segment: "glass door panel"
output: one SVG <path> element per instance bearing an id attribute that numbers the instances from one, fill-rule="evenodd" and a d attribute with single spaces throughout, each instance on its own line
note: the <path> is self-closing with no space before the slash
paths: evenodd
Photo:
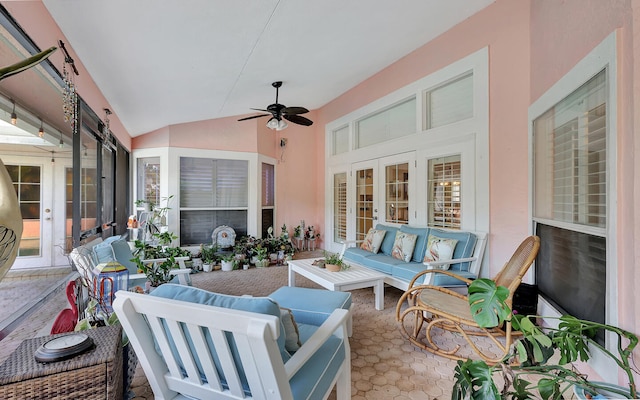
<path id="1" fill-rule="evenodd" d="M 23 233 L 21 239 L 17 258 L 11 269 L 33 268 L 66 265 L 68 261 L 65 255 L 65 220 L 66 208 L 64 204 L 65 190 L 65 184 L 55 184 L 59 177 L 60 182 L 64 182 L 64 172 L 65 164 L 70 164 L 71 160 L 66 158 L 53 156 L 49 158 L 33 157 L 19 157 L 4 155 L 3 158 L 17 194 L 23 222 Z"/>
<path id="2" fill-rule="evenodd" d="M 355 239 L 360 241 L 364 239 L 369 229 L 375 226 L 378 218 L 377 191 L 377 161 L 369 162 L 354 164 L 355 190 Z"/>
<path id="3" fill-rule="evenodd" d="M 387 165 L 385 168 L 385 221 L 392 223 L 408 224 L 409 214 L 409 163 L 403 163 L 401 164 Z"/>

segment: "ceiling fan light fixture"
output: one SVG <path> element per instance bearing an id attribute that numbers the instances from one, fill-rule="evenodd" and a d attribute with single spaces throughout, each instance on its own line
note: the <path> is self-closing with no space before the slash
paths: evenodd
<path id="1" fill-rule="evenodd" d="M 266 126 L 270 129 L 277 129 L 279 125 L 279 121 L 274 117 L 273 117 L 267 122 Z"/>
<path id="2" fill-rule="evenodd" d="M 279 120 L 277 126 L 275 129 L 278 131 L 284 130 L 284 129 L 288 127 L 288 123 L 283 120 Z"/>

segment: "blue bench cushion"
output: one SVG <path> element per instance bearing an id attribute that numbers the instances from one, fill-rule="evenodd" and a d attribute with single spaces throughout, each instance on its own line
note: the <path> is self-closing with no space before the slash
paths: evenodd
<path id="1" fill-rule="evenodd" d="M 428 228 L 418 228 L 410 227 L 406 225 L 402 225 L 399 231 L 403 232 L 416 235 L 417 237 L 415 244 L 411 261 L 422 263 L 425 252 L 428 237 L 430 229 Z"/>
<path id="2" fill-rule="evenodd" d="M 352 304 L 351 293 L 347 292 L 336 292 L 323 289 L 294 287 L 284 286 L 271 293 L 268 297 L 275 301 L 280 306 L 291 310 L 297 324 L 320 325 L 324 322 L 335 309 L 342 309 L 349 310 Z"/>
<path id="3" fill-rule="evenodd" d="M 343 255 L 343 259 L 351 261 L 361 265 L 365 262 L 364 260 L 369 257 L 375 254 L 369 251 L 365 250 L 358 247 L 350 247 L 345 250 Z"/>
<path id="4" fill-rule="evenodd" d="M 458 240 L 453 255 L 453 259 L 465 258 L 473 256 L 474 249 L 478 238 L 473 233 L 460 231 L 461 232 L 455 232 L 440 230 L 435 228 L 430 230 L 430 234 L 438 237 Z M 466 262 L 462 263 L 451 264 L 449 269 L 455 271 L 468 271 L 470 263 Z"/>

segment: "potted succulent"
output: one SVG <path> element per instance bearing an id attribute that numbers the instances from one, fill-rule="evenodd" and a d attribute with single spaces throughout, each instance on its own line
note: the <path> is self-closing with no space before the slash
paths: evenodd
<path id="1" fill-rule="evenodd" d="M 579 319 L 566 315 L 559 318 L 558 328 L 540 327 L 535 324 L 535 320 L 544 317 L 514 315 L 507 305 L 506 300 L 509 292 L 506 288 L 498 286 L 491 280 L 482 278 L 474 281 L 469 287 L 469 301 L 474 319 L 480 326 L 487 328 L 499 326 L 505 321 L 511 320 L 514 327 L 522 332 L 522 338 L 516 341 L 510 352 L 498 364 L 491 366 L 480 360 L 458 361 L 455 370 L 452 399 L 474 398 L 491 399 L 524 399 L 537 398 L 534 394 L 543 399 L 560 399 L 565 392 L 573 389 L 580 398 L 607 398 L 598 393 L 603 390 L 617 398 L 638 398 L 630 360 L 634 349 L 638 343 L 638 337 L 634 334 L 614 326 Z M 591 349 L 597 349 L 615 362 L 624 373 L 628 381 L 628 388 L 588 380 L 586 376 L 565 365 L 578 360 L 588 361 Z M 616 352 L 610 351 L 595 340 L 594 335 L 597 330 L 613 333 L 617 340 Z M 505 383 L 499 391 L 498 386 L 493 380 L 494 375 L 499 375 Z M 550 363 L 549 358 L 557 351 L 561 357 L 557 364 Z M 540 378 L 536 383 L 530 383 L 532 377 Z"/>
<path id="2" fill-rule="evenodd" d="M 155 262 L 143 263 L 138 255 L 131 260 L 137 264 L 138 269 L 145 274 L 151 287 L 157 287 L 162 284 L 169 282 L 172 278 L 171 273 L 171 269 L 178 269 L 178 264 L 173 256 L 168 257 L 167 259 L 161 262 Z"/>

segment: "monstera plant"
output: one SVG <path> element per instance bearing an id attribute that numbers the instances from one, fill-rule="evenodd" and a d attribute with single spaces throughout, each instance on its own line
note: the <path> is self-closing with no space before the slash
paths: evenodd
<path id="1" fill-rule="evenodd" d="M 614 326 L 583 320 L 567 315 L 560 317 L 557 328 L 537 326 L 535 322 L 543 319 L 550 321 L 548 317 L 514 315 L 506 303 L 509 291 L 488 279 L 477 279 L 469 287 L 469 304 L 474 320 L 481 326 L 487 328 L 500 326 L 504 321 L 511 320 L 514 327 L 522 333 L 522 337 L 515 342 L 511 350 L 500 363 L 491 366 L 480 360 L 458 361 L 455 371 L 452 399 L 562 399 L 564 393 L 576 386 L 586 393 L 597 394 L 600 389 L 608 391 L 616 398 L 637 398 L 634 374 L 630 361 L 634 349 L 638 343 L 638 337 L 634 334 Z M 614 361 L 627 377 L 628 388 L 592 381 L 571 367 L 571 363 L 577 361 L 587 361 L 595 348 Z M 614 352 L 609 350 L 594 338 L 597 330 L 613 333 L 617 341 Z M 500 375 L 503 383 L 499 389 L 493 378 Z M 556 364 L 549 362 L 554 353 L 559 358 Z"/>
<path id="2" fill-rule="evenodd" d="M 15 190 L 10 176 L 1 160 L 0 161 L 0 281 L 13 264 L 17 255 L 19 244 L 23 229 L 21 214 Z M 46 50 L 15 64 L 0 68 L 0 80 L 4 79 L 33 67 L 50 56 L 56 49 L 56 47 L 52 47 Z"/>

